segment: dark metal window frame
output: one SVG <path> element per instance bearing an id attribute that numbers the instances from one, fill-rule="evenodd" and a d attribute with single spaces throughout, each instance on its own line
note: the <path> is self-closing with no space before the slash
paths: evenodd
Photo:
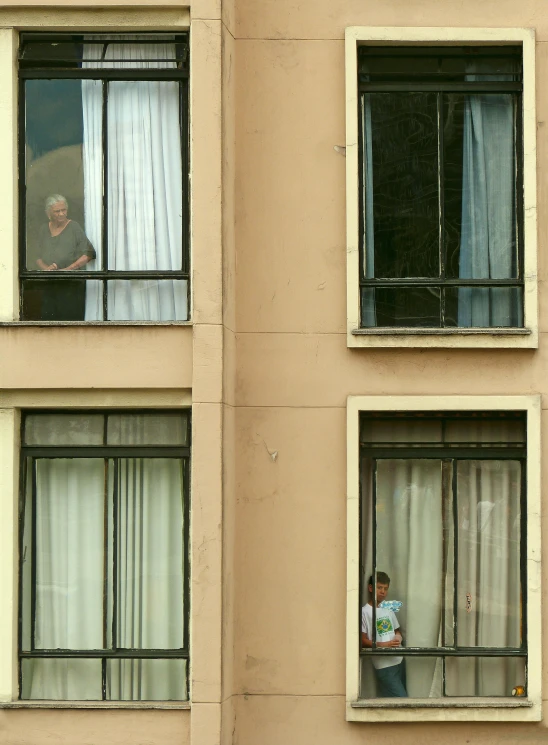
<path id="1" fill-rule="evenodd" d="M 54 658 L 102 659 L 102 701 L 115 700 L 106 698 L 107 659 L 186 659 L 186 689 L 189 694 L 190 622 L 190 476 L 191 440 L 191 419 L 190 410 L 184 412 L 187 417 L 187 446 L 107 445 L 107 424 L 109 415 L 130 415 L 147 414 L 166 415 L 180 413 L 173 410 L 135 409 L 73 409 L 61 411 L 57 409 L 24 410 L 21 419 L 21 444 L 19 512 L 19 550 L 18 673 L 19 696 L 22 691 L 22 662 L 27 659 Z M 116 495 L 117 475 L 120 458 L 168 458 L 180 460 L 183 470 L 183 550 L 184 564 L 183 587 L 184 628 L 183 647 L 178 649 L 124 648 L 116 647 L 116 627 L 117 623 L 116 604 L 116 551 L 113 552 L 113 572 L 112 647 L 107 649 L 107 613 L 106 594 L 108 570 L 105 559 L 104 566 L 103 649 L 84 650 L 70 649 L 35 649 L 36 572 L 35 550 L 36 542 L 36 460 L 48 458 L 103 458 L 105 466 L 105 511 L 107 506 L 108 460 L 114 460 L 113 512 L 114 527 L 117 523 Z M 103 436 L 103 446 L 57 446 L 26 445 L 24 440 L 25 422 L 27 415 L 104 415 Z M 23 548 L 29 465 L 31 470 L 32 488 L 32 503 L 31 538 L 33 549 L 31 553 L 31 651 L 23 651 Z M 106 557 L 107 537 L 104 533 Z M 114 530 L 114 549 L 117 538 Z"/>
<path id="2" fill-rule="evenodd" d="M 130 32 L 123 35 L 129 38 L 113 38 L 112 34 L 96 34 L 102 38 L 86 41 L 83 33 L 21 33 L 19 49 L 18 134 L 19 206 L 19 271 L 20 281 L 26 280 L 41 281 L 74 279 L 75 277 L 62 270 L 52 271 L 29 270 L 26 266 L 26 178 L 25 81 L 36 79 L 86 79 L 101 80 L 103 97 L 102 120 L 103 161 L 102 166 L 103 188 L 102 213 L 102 265 L 100 270 L 78 273 L 78 279 L 102 281 L 103 322 L 113 322 L 108 320 L 108 281 L 145 279 L 187 281 L 187 301 L 190 310 L 190 195 L 189 144 L 190 140 L 189 111 L 189 32 L 158 32 L 138 32 L 140 37 L 137 43 Z M 108 87 L 111 81 L 169 81 L 178 82 L 179 86 L 182 174 L 182 270 L 126 271 L 108 269 L 108 145 L 107 122 Z M 163 43 L 160 37 L 165 37 L 165 41 L 173 41 L 182 51 L 176 67 L 139 69 L 108 67 L 88 69 L 76 68 L 72 60 L 24 59 L 25 44 L 33 42 L 54 43 L 70 42 L 102 45 L 132 43 L 146 44 Z M 21 283 L 20 300 L 20 317 L 23 313 L 23 294 Z"/>
<path id="3" fill-rule="evenodd" d="M 376 556 L 377 525 L 376 508 L 376 487 L 377 461 L 389 459 L 438 460 L 452 463 L 451 505 L 453 524 L 458 525 L 457 502 L 458 498 L 457 465 L 458 460 L 511 460 L 520 462 L 521 470 L 520 511 L 520 579 L 522 591 L 521 609 L 522 629 L 520 647 L 464 647 L 458 645 L 457 597 L 458 579 L 458 530 L 453 530 L 453 556 L 454 576 L 453 599 L 453 645 L 446 644 L 445 627 L 442 622 L 442 644 L 438 647 L 406 647 L 377 649 L 376 634 L 371 648 L 363 648 L 361 640 L 361 603 L 358 611 L 359 637 L 359 655 L 362 660 L 374 654 L 408 657 L 436 657 L 442 659 L 442 698 L 446 696 L 446 680 L 445 661 L 447 657 L 511 657 L 526 658 L 526 691 L 527 687 L 527 565 L 526 474 L 527 444 L 504 447 L 494 443 L 478 443 L 476 447 L 455 446 L 444 442 L 442 436 L 442 443 L 417 443 L 402 447 L 398 444 L 376 443 L 365 444 L 360 441 L 359 452 L 361 477 L 363 456 L 370 458 L 372 465 L 371 504 L 372 518 L 372 576 L 375 584 L 377 571 Z M 489 418 L 506 418 L 499 412 L 449 412 L 436 416 L 436 412 L 417 412 L 417 418 L 440 418 L 443 430 L 446 420 L 470 419 L 479 414 Z M 363 520 L 364 498 L 360 476 L 359 496 L 359 538 L 360 598 L 366 580 L 363 538 Z M 361 411 L 360 422 L 365 418 L 383 421 L 412 418 L 408 412 L 400 415 L 396 414 Z M 372 628 L 376 629 L 376 603 L 372 602 Z M 445 596 L 442 600 L 441 617 L 445 619 Z M 515 418 L 515 412 L 508 412 L 508 419 Z M 526 423 L 525 412 L 520 413 Z"/>
<path id="4" fill-rule="evenodd" d="M 522 290 L 521 306 L 523 310 L 524 296 L 524 226 L 523 171 L 524 167 L 523 138 L 523 77 L 522 70 L 517 81 L 464 81 L 455 75 L 417 74 L 404 75 L 399 74 L 367 75 L 360 71 L 361 54 L 369 50 L 373 56 L 463 57 L 455 51 L 463 49 L 472 61 L 478 58 L 501 57 L 506 49 L 507 56 L 516 58 L 515 47 L 459 47 L 455 45 L 443 47 L 419 46 L 402 46 L 384 47 L 360 45 L 358 49 L 358 107 L 359 213 L 359 290 L 366 288 L 399 288 L 422 287 L 436 289 L 440 291 L 440 325 L 425 328 L 463 328 L 446 325 L 445 312 L 445 289 L 450 287 L 481 288 L 514 287 Z M 364 273 L 365 247 L 365 206 L 363 201 L 365 152 L 362 134 L 360 102 L 363 94 L 374 92 L 432 92 L 437 94 L 438 177 L 439 189 L 438 200 L 439 224 L 438 231 L 439 253 L 439 278 L 365 278 Z M 443 127 L 439 125 L 443 120 L 443 93 L 513 93 L 516 97 L 515 145 L 516 159 L 515 181 L 516 209 L 517 279 L 463 279 L 446 277 L 447 260 L 444 231 L 444 202 Z M 360 326 L 362 329 L 362 298 L 360 293 Z M 395 330 L 398 326 L 386 327 Z"/>

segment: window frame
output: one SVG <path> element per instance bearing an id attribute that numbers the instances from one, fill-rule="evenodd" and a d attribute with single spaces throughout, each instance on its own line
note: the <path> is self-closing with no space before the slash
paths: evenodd
<path id="1" fill-rule="evenodd" d="M 540 428 L 541 398 L 536 396 L 350 396 L 347 401 L 347 653 L 346 676 L 346 720 L 354 721 L 465 721 L 470 719 L 472 709 L 474 720 L 538 721 L 542 718 L 541 666 L 540 507 Z M 525 597 L 528 658 L 528 685 L 526 698 L 486 697 L 449 697 L 437 699 L 360 699 L 360 673 L 361 647 L 360 627 L 361 595 L 360 454 L 360 414 L 367 412 L 399 412 L 488 411 L 525 411 L 527 418 L 526 430 L 527 456 L 525 473 L 526 493 L 522 498 L 525 503 L 522 519 L 526 527 L 526 550 L 527 584 Z"/>
<path id="2" fill-rule="evenodd" d="M 190 624 L 191 620 L 190 603 L 191 552 L 190 539 L 190 493 L 192 416 L 190 410 L 105 408 L 101 409 L 37 409 L 22 409 L 20 419 L 19 522 L 17 656 L 18 702 L 31 704 L 38 703 L 36 699 L 22 698 L 22 661 L 28 659 L 100 659 L 102 673 L 102 699 L 92 702 L 98 704 L 162 704 L 154 700 L 123 700 L 106 698 L 106 660 L 111 659 L 131 659 L 135 660 L 158 659 L 177 659 L 186 660 L 186 683 L 187 699 L 169 700 L 168 704 L 187 703 L 190 699 Z M 29 464 L 33 471 L 32 496 L 33 509 L 31 531 L 33 541 L 35 536 L 36 505 L 35 460 L 44 459 L 91 458 L 117 461 L 122 458 L 166 458 L 180 460 L 183 465 L 183 538 L 184 572 L 183 576 L 184 642 L 181 649 L 123 648 L 117 647 L 91 650 L 61 649 L 34 649 L 34 621 L 35 601 L 31 601 L 31 650 L 23 651 L 23 613 L 24 509 L 27 498 L 27 476 Z M 186 445 L 116 445 L 106 444 L 108 415 L 166 415 L 170 414 L 186 415 Z M 103 445 L 27 445 L 24 441 L 25 423 L 27 416 L 48 415 L 70 416 L 91 415 L 104 417 Z M 31 582 L 35 583 L 35 571 L 31 570 Z M 33 599 L 36 591 L 34 583 L 30 591 Z M 33 561 L 35 554 L 34 546 L 31 555 Z M 62 700 L 58 703 L 65 703 L 70 700 Z"/>
<path id="3" fill-rule="evenodd" d="M 20 31 L 18 41 L 18 105 L 17 116 L 18 138 L 18 190 L 19 206 L 18 210 L 19 319 L 24 322 L 34 322 L 23 319 L 23 283 L 27 280 L 46 282 L 52 280 L 68 280 L 76 278 L 62 270 L 45 272 L 26 268 L 26 168 L 25 83 L 29 80 L 71 79 L 76 80 L 92 79 L 102 81 L 103 96 L 102 129 L 102 174 L 104 195 L 108 189 L 108 171 L 106 164 L 108 145 L 106 122 L 107 114 L 108 84 L 112 81 L 171 81 L 179 83 L 182 172 L 182 253 L 180 270 L 114 270 L 108 268 L 108 202 L 104 196 L 102 204 L 102 225 L 101 268 L 88 272 L 79 272 L 78 279 L 102 282 L 102 306 L 103 318 L 97 323 L 114 324 L 121 322 L 108 319 L 108 282 L 115 280 L 170 280 L 187 283 L 187 298 L 188 318 L 183 321 L 168 321 L 164 323 L 189 323 L 191 315 L 190 212 L 190 72 L 189 67 L 190 43 L 189 30 L 170 31 L 140 31 L 139 36 L 176 36 L 175 43 L 183 46 L 182 66 L 175 68 L 97 68 L 87 69 L 51 64 L 40 64 L 41 61 L 25 60 L 22 56 L 24 45 L 29 42 L 53 42 L 81 40 L 85 32 L 68 31 L 64 32 L 50 32 Z M 111 43 L 130 43 L 131 30 L 125 30 L 120 36 L 128 36 L 127 40 L 113 39 Z M 75 321 L 51 321 L 50 324 L 89 324 L 89 320 Z M 104 30 L 101 34 L 101 43 L 107 43 L 114 33 Z M 152 321 L 137 321 L 138 325 Z M 48 321 L 33 321 L 41 324 Z"/>
<path id="4" fill-rule="evenodd" d="M 346 32 L 346 159 L 347 241 L 347 347 L 501 347 L 534 348 L 538 346 L 536 195 L 536 125 L 535 102 L 535 37 L 533 29 L 459 29 L 380 27 L 348 27 Z M 360 168 L 358 66 L 358 47 L 365 44 L 372 46 L 436 46 L 522 46 L 523 82 L 522 107 L 523 197 L 523 327 L 498 328 L 420 327 L 362 327 L 360 316 L 360 292 L 361 282 L 360 259 Z M 416 286 L 412 279 L 407 283 Z"/>

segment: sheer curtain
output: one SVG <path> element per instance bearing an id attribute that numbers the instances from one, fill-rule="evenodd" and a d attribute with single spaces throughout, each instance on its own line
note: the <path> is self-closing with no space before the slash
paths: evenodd
<path id="1" fill-rule="evenodd" d="M 108 246 L 108 268 L 114 270 L 180 270 L 182 265 L 182 195 L 183 183 L 181 145 L 179 83 L 170 81 L 113 81 L 108 84 L 107 120 Z M 187 296 L 187 280 L 109 280 L 108 295 L 108 320 L 184 320 L 188 319 Z M 85 80 L 81 82 L 84 125 L 83 149 L 85 225 L 87 234 L 97 251 L 96 268 L 101 268 L 102 248 L 101 220 L 103 195 L 103 148 L 102 125 L 103 85 L 101 81 Z M 109 67 L 128 68 L 175 67 L 175 62 L 154 61 L 173 57 L 173 44 L 140 44 L 137 35 L 134 44 L 108 44 L 103 57 L 101 44 L 84 46 L 84 58 L 97 60 L 82 63 L 85 68 L 101 68 L 108 63 Z M 101 283 L 88 283 L 85 320 L 102 320 L 103 305 Z"/>
<path id="2" fill-rule="evenodd" d="M 459 278 L 508 279 L 516 276 L 516 252 L 515 229 L 516 213 L 514 136 L 515 126 L 514 100 L 510 94 L 475 94 L 465 96 L 463 142 L 463 172 L 461 236 L 459 266 Z M 464 327 L 510 326 L 522 324 L 521 301 L 515 288 L 459 288 L 458 325 Z M 465 77 L 470 81 L 486 79 L 480 74 L 470 74 Z M 495 77 L 491 75 L 488 80 L 511 80 L 512 76 L 504 75 Z"/>
<path id="3" fill-rule="evenodd" d="M 24 568 L 24 648 L 29 646 L 32 626 L 31 554 L 36 567 L 35 635 L 37 649 L 69 648 L 79 650 L 108 648 L 155 649 L 178 649 L 184 646 L 185 628 L 183 601 L 184 553 L 183 460 L 160 458 L 76 459 L 39 459 L 36 464 L 36 534 L 33 548 L 31 488 L 27 499 L 24 546 L 27 558 Z M 177 700 L 186 698 L 186 661 L 179 659 L 129 660 L 106 660 L 106 698 L 114 700 Z M 23 697 L 34 699 L 100 700 L 102 696 L 102 668 L 100 659 L 38 659 L 23 662 Z M 113 445 L 150 444 L 151 434 L 158 443 L 181 443 L 180 420 L 160 417 L 114 416 L 109 417 L 108 443 Z M 58 444 L 58 429 L 52 416 L 49 436 L 41 421 L 40 444 Z"/>

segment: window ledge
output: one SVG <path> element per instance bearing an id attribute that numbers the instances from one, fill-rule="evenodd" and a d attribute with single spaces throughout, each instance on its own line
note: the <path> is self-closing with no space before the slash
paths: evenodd
<path id="1" fill-rule="evenodd" d="M 359 700 L 351 702 L 351 707 L 357 709 L 406 709 L 429 708 L 441 709 L 452 708 L 473 708 L 477 709 L 494 708 L 529 708 L 533 707 L 533 702 L 526 698 L 506 697 L 484 697 L 480 698 L 466 697 L 447 698 L 440 699 L 426 699 L 418 698 L 394 699 L 394 698 Z"/>
<path id="2" fill-rule="evenodd" d="M 28 327 L 87 327 L 89 326 L 98 327 L 140 326 L 164 326 L 168 327 L 173 326 L 193 326 L 193 321 L 187 321 L 0 321 L 0 327 L 19 327 L 23 326 Z"/>
<path id="3" fill-rule="evenodd" d="M 11 702 L 0 702 L 0 709 L 114 709 L 134 709 L 191 710 L 191 702 L 165 701 L 60 701 L 38 700 L 20 700 Z"/>
<path id="4" fill-rule="evenodd" d="M 398 335 L 407 336 L 413 335 L 422 336 L 452 336 L 473 335 L 514 336 L 526 336 L 532 333 L 531 329 L 525 328 L 483 328 L 478 327 L 470 328 L 448 328 L 396 327 L 377 327 L 373 328 L 362 328 L 351 330 L 352 335 L 358 336 L 381 335 L 400 336 Z"/>

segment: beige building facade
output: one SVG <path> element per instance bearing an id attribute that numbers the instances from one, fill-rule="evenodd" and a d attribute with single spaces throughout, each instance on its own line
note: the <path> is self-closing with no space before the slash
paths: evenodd
<path id="1" fill-rule="evenodd" d="M 547 737 L 543 639 L 545 579 L 540 579 L 545 533 L 544 443 L 548 353 L 545 272 L 547 146 L 548 20 L 542 0 L 449 3 L 437 1 L 209 0 L 134 2 L 39 2 L 0 5 L 0 462 L 0 743 L 7 745 L 176 745 L 352 745 L 373 740 L 380 743 L 537 742 Z M 189 552 L 189 701 L 53 701 L 21 699 L 19 687 L 20 464 L 22 415 L 68 411 L 160 410 L 192 413 Z M 149 32 L 189 33 L 190 304 L 189 321 L 28 321 L 20 319 L 19 274 L 18 47 L 21 33 L 142 34 Z M 523 415 L 526 426 L 526 460 L 522 479 L 520 628 L 527 627 L 527 685 L 523 696 L 452 696 L 404 702 L 366 700 L 360 695 L 359 614 L 363 599 L 360 519 L 360 413 L 490 412 Z M 519 48 L 522 68 L 519 192 L 522 204 L 520 277 L 523 281 L 523 322 L 487 328 L 361 328 L 359 305 L 361 218 L 356 49 L 362 46 Z"/>

